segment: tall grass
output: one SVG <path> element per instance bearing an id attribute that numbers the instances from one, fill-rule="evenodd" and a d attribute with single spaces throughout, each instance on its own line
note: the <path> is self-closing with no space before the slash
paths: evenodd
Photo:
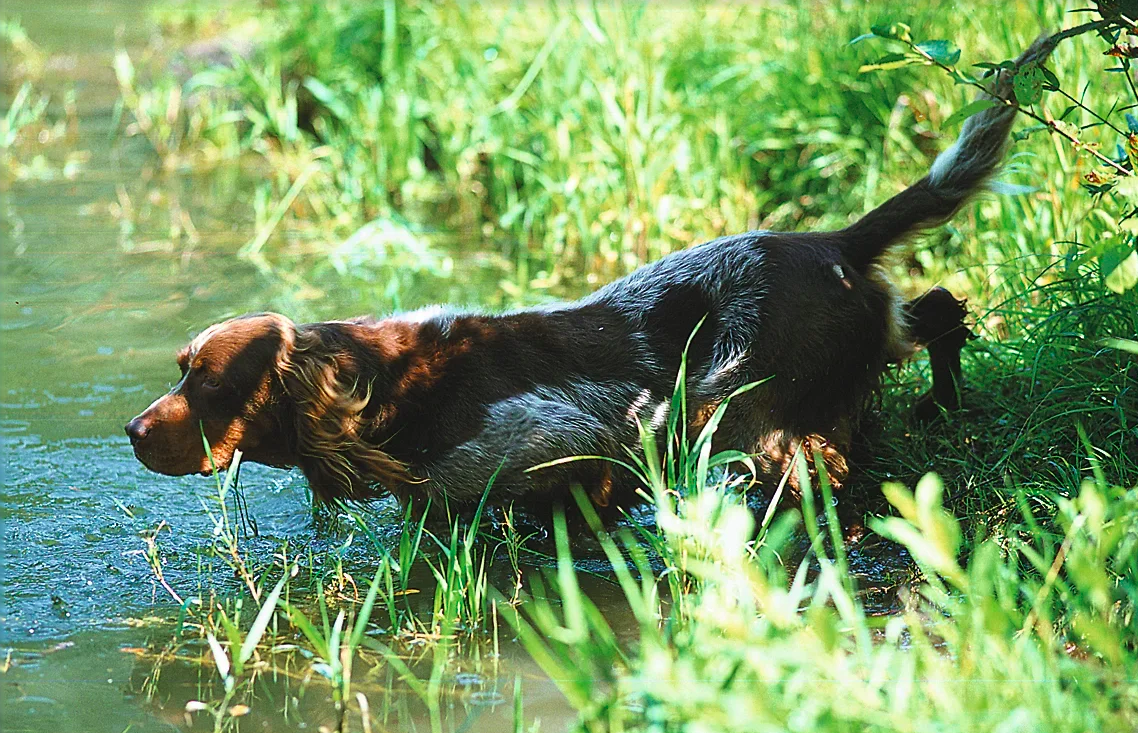
<path id="1" fill-rule="evenodd" d="M 525 3 L 304 3 L 285 4 L 263 16 L 253 57 L 203 69 L 186 83 L 181 97 L 187 133 L 175 142 L 188 150 L 229 149 L 264 157 L 274 171 L 267 196 L 283 205 L 287 222 L 320 222 L 342 237 L 377 219 L 422 232 L 444 227 L 507 255 L 520 287 L 561 290 L 614 277 L 660 255 L 711 237 L 758 227 L 796 229 L 841 226 L 920 176 L 958 131 L 951 114 L 969 100 L 968 92 L 929 70 L 858 74 L 881 50 L 847 43 L 879 21 L 904 19 L 917 37 L 951 37 L 965 48 L 962 64 L 1012 57 L 1043 27 L 1058 27 L 1068 19 L 1061 6 L 1045 1 L 977 6 L 964 13 L 949 5 L 644 3 L 544 5 Z M 1012 175 L 1020 193 L 986 199 L 900 263 L 897 270 L 921 285 L 941 279 L 983 294 L 988 301 L 1018 294 L 1058 259 L 1093 243 L 1106 224 L 1086 215 L 1093 203 L 1079 192 L 1077 174 L 1089 169 L 1077 153 L 1038 133 L 1014 149 Z M 1077 89 L 1090 109 L 1109 108 L 1116 90 L 1103 86 L 1101 43 L 1083 36 L 1060 47 L 1054 66 L 1066 88 Z M 131 105 L 140 130 L 157 128 L 167 108 Z M 1095 123 L 1090 114 L 1077 109 L 1064 118 L 1078 124 Z M 1047 98 L 1043 113 L 1059 115 L 1066 100 Z M 271 218 L 262 225 L 261 247 L 281 222 Z M 1093 126 L 1084 132 L 1088 142 L 1104 136 Z M 154 146 L 170 155 L 167 135 Z"/>
<path id="2" fill-rule="evenodd" d="M 732 495 L 708 486 L 682 496 L 672 520 L 661 522 L 663 570 L 655 573 L 637 552 L 638 541 L 627 533 L 614 539 L 593 522 L 639 626 L 633 640 L 622 640 L 577 584 L 564 523 L 558 522 L 559 604 L 536 599 L 517 623 L 522 641 L 581 714 L 581 730 L 668 731 L 1128 731 L 1138 724 L 1138 692 L 1134 686 L 1138 555 L 1138 492 L 1107 485 L 1092 453 L 1094 476 L 1084 482 L 1076 499 L 1062 500 L 1054 524 L 1042 520 L 1026 504 L 1006 532 L 964 544 L 959 522 L 942 508 L 943 483 L 932 473 L 921 480 L 914 494 L 896 483 L 884 487 L 897 515 L 875 521 L 875 531 L 904 545 L 922 569 L 924 581 L 913 585 L 906 611 L 886 618 L 867 615 L 847 574 L 840 540 L 828 549 L 808 503 L 803 505 L 813 553 L 795 567 L 786 564 L 788 527 L 799 519 L 796 513 L 783 514 L 776 531 L 755 542 L 753 515 Z M 678 574 L 691 579 L 682 599 L 662 600 L 659 587 Z M 827 501 L 825 524 L 834 529 L 838 517 Z M 802 460 L 800 478 L 807 487 L 810 479 Z"/>
<path id="3" fill-rule="evenodd" d="M 73 89 L 60 93 L 53 93 L 44 82 L 44 68 L 47 56 L 29 37 L 18 20 L 0 19 L 0 53 L 4 55 L 5 71 L 0 86 L 0 165 L 0 176 L 5 182 L 27 180 L 75 179 L 89 155 L 86 151 L 69 149 L 59 143 L 74 142 L 77 125 L 76 93 Z"/>

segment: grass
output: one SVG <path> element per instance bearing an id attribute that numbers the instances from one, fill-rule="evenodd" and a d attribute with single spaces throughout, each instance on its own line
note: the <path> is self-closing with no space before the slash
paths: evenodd
<path id="1" fill-rule="evenodd" d="M 506 578 L 525 571 L 526 589 L 513 603 L 494 591 L 490 567 L 514 553 L 495 549 L 494 529 L 478 516 L 437 538 L 425 521 L 406 517 L 397 542 L 380 543 L 361 513 L 346 515 L 373 543 L 378 565 L 365 585 L 334 560 L 315 573 L 316 562 L 282 550 L 268 565 L 253 569 L 242 551 L 236 511 L 208 509 L 217 521 L 211 553 L 229 566 L 235 579 L 227 592 L 185 601 L 164 583 L 183 609 L 179 634 L 157 657 L 154 674 L 203 636 L 206 648 L 196 657 L 218 678 L 186 711 L 212 716 L 215 731 L 231 729 L 254 707 L 273 703 L 261 692 L 270 676 L 293 676 L 301 691 L 326 684 L 337 730 L 368 729 L 376 719 L 388 720 L 404 689 L 420 701 L 424 713 L 395 719 L 435 731 L 461 729 L 443 713 L 454 705 L 456 669 L 464 660 L 499 656 L 499 637 L 505 624 L 578 712 L 580 730 L 738 730 L 883 731 L 956 730 L 1125 731 L 1138 723 L 1136 604 L 1138 593 L 1138 490 L 1110 485 L 1098 450 L 1083 435 L 1079 451 L 1089 472 L 1069 499 L 1053 489 L 1041 503 L 1038 486 L 1008 485 L 1015 509 L 985 531 L 966 527 L 944 508 L 945 483 L 933 473 L 921 478 L 914 493 L 894 482 L 883 487 L 892 510 L 870 521 L 873 531 L 906 549 L 919 569 L 895 613 L 879 617 L 866 612 L 854 578 L 825 471 L 812 486 L 806 455 L 797 457 L 803 505 L 759 518 L 744 504 L 746 480 L 715 468 L 738 456 L 709 452 L 715 417 L 690 443 L 679 420 L 670 424 L 667 448 L 658 451 L 646 433 L 643 455 L 628 457 L 649 490 L 656 517 L 654 525 L 605 528 L 580 493 L 580 509 L 634 623 L 620 632 L 612 623 L 614 605 L 591 602 L 574 556 L 584 546 L 560 513 L 554 517 L 552 565 L 511 566 Z M 235 501 L 240 456 L 216 485 L 218 508 Z M 515 685 L 515 730 L 527 729 L 519 680 Z M 684 408 L 682 369 L 674 398 L 678 415 Z M 804 531 L 808 550 L 799 561 L 793 545 Z M 411 600 L 433 589 L 432 604 L 416 606 Z M 377 688 L 373 680 L 384 673 L 391 681 Z"/>
<path id="2" fill-rule="evenodd" d="M 6 181 L 74 179 L 89 156 L 86 151 L 67 149 L 74 141 L 77 123 L 76 94 L 74 88 L 57 95 L 44 90 L 43 78 L 46 55 L 29 37 L 18 22 L 0 18 L 0 46 L 10 73 L 5 74 L 2 92 L 4 112 L 0 117 L 0 178 Z"/>
<path id="3" fill-rule="evenodd" d="M 812 530 L 814 560 L 785 568 L 777 541 L 750 543 L 751 513 L 719 492 L 699 492 L 686 500 L 668 534 L 667 572 L 687 574 L 693 587 L 682 606 L 661 605 L 652 584 L 626 574 L 618 576 L 641 625 L 633 645 L 617 643 L 602 614 L 571 581 L 561 582 L 562 609 L 538 605 L 521 625 L 522 639 L 581 712 L 584 730 L 797 730 L 808 731 L 1037 730 L 1046 731 L 1133 730 L 1138 714 L 1134 686 L 1134 493 L 1089 480 L 1078 497 L 1061 506 L 1058 533 L 1045 529 L 1026 511 L 1006 544 L 992 538 L 964 547 L 957 521 L 941 509 L 942 482 L 930 474 L 912 493 L 895 484 L 886 488 L 899 516 L 881 520 L 874 529 L 903 543 L 922 567 L 925 575 L 904 613 L 884 618 L 867 616 L 842 567 L 841 545 L 828 557 L 818 530 Z M 602 539 L 617 568 L 624 565 L 616 540 Z M 561 559 L 564 568 L 571 561 L 565 544 Z M 634 538 L 617 538 L 632 549 Z"/>
<path id="4" fill-rule="evenodd" d="M 920 176 L 958 131 L 952 115 L 971 94 L 931 71 L 858 74 L 859 67 L 881 55 L 884 41 L 846 44 L 877 22 L 905 17 L 917 38 L 951 36 L 966 49 L 965 62 L 1003 58 L 1022 49 L 1041 27 L 1057 27 L 1070 17 L 1050 1 L 981 7 L 963 17 L 946 5 L 904 9 L 855 3 L 821 6 L 797 4 L 559 5 L 298 2 L 258 17 L 257 50 L 227 66 L 207 66 L 181 86 L 159 73 L 144 104 L 133 74 L 123 74 L 124 102 L 139 132 L 173 127 L 153 140 L 156 152 L 174 162 L 251 156 L 264 160 L 273 174 L 264 195 L 283 206 L 282 216 L 266 216 L 253 240 L 266 256 L 289 239 L 287 231 L 318 226 L 331 243 L 377 220 L 428 239 L 441 228 L 503 253 L 512 268 L 509 278 L 522 292 L 570 292 L 629 271 L 643 262 L 713 236 L 755 228 L 798 229 L 841 226 Z M 1078 192 L 1078 176 L 1093 169 L 1093 158 L 1038 132 L 1014 149 L 1011 179 L 1019 194 L 984 200 L 897 265 L 897 274 L 914 289 L 939 281 L 983 296 L 987 303 L 1019 296 L 1061 258 L 1084 254 L 1110 226 L 1089 213 L 1096 203 Z M 1085 141 L 1113 148 L 1116 134 L 1092 116 L 1128 90 L 1101 71 L 1108 65 L 1097 40 L 1081 36 L 1060 47 L 1054 67 L 1088 110 L 1074 108 L 1059 94 L 1047 95 L 1037 109 L 1078 126 Z"/>

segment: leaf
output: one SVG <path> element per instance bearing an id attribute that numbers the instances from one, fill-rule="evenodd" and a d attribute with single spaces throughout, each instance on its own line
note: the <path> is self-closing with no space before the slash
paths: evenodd
<path id="1" fill-rule="evenodd" d="M 1128 203 L 1134 206 L 1138 206 L 1138 176 L 1131 175 L 1119 179 L 1113 190 L 1127 199 Z"/>
<path id="2" fill-rule="evenodd" d="M 887 70 L 903 67 L 917 62 L 922 60 L 921 58 L 912 54 L 902 53 L 893 53 L 883 56 L 874 63 L 864 65 L 859 68 L 859 73 L 865 73 L 870 71 Z"/>
<path id="3" fill-rule="evenodd" d="M 1011 183 L 999 180 L 990 182 L 988 186 L 989 190 L 1000 195 L 1011 196 L 1022 196 L 1039 191 L 1038 187 Z"/>
<path id="4" fill-rule="evenodd" d="M 1130 249 L 1129 254 L 1122 257 L 1116 254 L 1117 250 L 1112 250 L 1104 253 L 1100 260 L 1103 271 L 1106 275 L 1105 284 L 1110 290 L 1118 294 L 1122 294 L 1138 285 L 1138 251 Z M 1120 258 L 1115 265 L 1115 257 Z"/>
<path id="5" fill-rule="evenodd" d="M 327 640 L 325 636 L 319 632 L 311 622 L 300 609 L 290 604 L 286 603 L 284 607 L 289 615 L 291 623 L 298 628 L 314 647 L 321 651 L 327 647 Z"/>
<path id="6" fill-rule="evenodd" d="M 305 88 L 338 119 L 344 122 L 351 122 L 353 115 L 342 99 L 330 88 L 314 77 L 307 77 L 303 83 Z"/>
<path id="7" fill-rule="evenodd" d="M 1014 69 L 1015 65 L 1013 61 L 1004 61 L 997 64 L 989 62 L 980 62 L 973 64 L 974 67 L 983 68 L 990 71 L 999 70 L 1001 69 L 1010 70 Z"/>
<path id="8" fill-rule="evenodd" d="M 1012 135 L 1012 139 L 1017 142 L 1028 139 L 1034 133 L 1050 129 L 1047 125 L 1040 124 L 1027 127 L 1013 133 Z"/>
<path id="9" fill-rule="evenodd" d="M 1060 82 L 1053 72 L 1044 67 L 1040 66 L 1038 68 L 1041 74 L 1043 75 L 1045 83 L 1045 88 L 1049 91 L 1054 91 L 1058 90 L 1060 86 Z"/>
<path id="10" fill-rule="evenodd" d="M 1045 78 L 1037 66 L 1025 66 L 1017 71 L 1013 80 L 1013 91 L 1018 102 L 1022 105 L 1032 105 L 1041 100 L 1043 91 Z"/>
<path id="11" fill-rule="evenodd" d="M 229 678 L 230 662 L 226 653 L 212 633 L 207 633 L 207 641 L 216 663 L 219 672 L 223 678 Z"/>
<path id="12" fill-rule="evenodd" d="M 251 627 L 240 648 L 238 659 L 242 665 L 249 659 L 263 635 L 277 605 L 283 588 L 289 575 L 287 569 L 285 573 L 262 605 Z"/>
<path id="13" fill-rule="evenodd" d="M 922 51 L 935 61 L 942 64 L 950 66 L 955 64 L 959 59 L 962 51 L 947 40 L 932 40 L 916 44 L 916 47 Z"/>
<path id="14" fill-rule="evenodd" d="M 363 637 L 377 597 L 384 568 L 382 563 L 377 570 L 364 601 L 358 613 L 349 641 L 349 649 L 353 650 L 359 646 L 360 641 Z"/>
<path id="15" fill-rule="evenodd" d="M 1111 664 L 1122 664 L 1122 650 L 1124 643 L 1117 629 L 1105 622 L 1084 612 L 1076 612 L 1071 619 L 1071 625 L 1073 629 L 1086 644 L 1097 653 L 1102 654 Z"/>
<path id="16" fill-rule="evenodd" d="M 871 33 L 879 37 L 903 41 L 904 42 L 911 42 L 911 29 L 907 24 L 901 23 L 886 24 L 871 26 Z"/>
<path id="17" fill-rule="evenodd" d="M 956 122 L 967 118 L 982 111 L 998 105 L 998 102 L 990 99 L 977 99 L 967 104 L 960 108 L 946 119 L 943 126 L 946 127 L 950 126 Z"/>
<path id="18" fill-rule="evenodd" d="M 1116 338 L 1107 338 L 1102 340 L 1105 346 L 1127 352 L 1133 354 L 1138 355 L 1138 341 Z"/>
<path id="19" fill-rule="evenodd" d="M 117 80 L 120 86 L 132 90 L 135 77 L 135 70 L 128 54 L 123 50 L 118 50 L 115 55 L 113 64 Z"/>

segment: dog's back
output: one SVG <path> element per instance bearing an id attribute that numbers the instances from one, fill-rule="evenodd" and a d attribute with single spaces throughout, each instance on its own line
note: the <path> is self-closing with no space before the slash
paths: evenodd
<path id="1" fill-rule="evenodd" d="M 588 301 L 607 304 L 623 312 L 654 339 L 665 366 L 673 366 L 697 323 L 703 322 L 690 344 L 688 359 L 688 393 L 693 415 L 706 417 L 733 391 L 753 381 L 762 384 L 734 401 L 717 434 L 717 445 L 765 455 L 772 470 L 783 470 L 790 453 L 805 445 L 833 452 L 836 463 L 829 468 L 837 481 L 845 475 L 843 452 L 849 442 L 857 413 L 887 365 L 908 357 L 915 347 L 893 288 L 879 264 L 890 248 L 911 234 L 947 221 L 985 182 L 1000 164 L 1017 108 L 1012 93 L 1012 73 L 1001 72 L 987 97 L 994 105 L 968 118 L 958 140 L 938 157 L 926 176 L 841 231 L 816 233 L 757 232 L 721 238 L 659 260 L 595 293 Z M 1055 45 L 1044 36 L 1018 58 L 1016 65 L 1043 63 Z"/>

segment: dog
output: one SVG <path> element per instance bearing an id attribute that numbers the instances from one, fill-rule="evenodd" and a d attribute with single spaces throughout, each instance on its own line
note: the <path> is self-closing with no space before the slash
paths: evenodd
<path id="1" fill-rule="evenodd" d="M 967 337 L 962 304 L 942 289 L 903 305 L 880 262 L 905 237 L 948 220 L 997 168 L 1016 113 L 1010 70 L 996 74 L 988 97 L 996 104 L 967 118 L 958 141 L 938 157 L 925 177 L 840 231 L 805 233 L 753 232 L 721 238 L 663 257 L 575 302 L 492 315 L 435 308 L 387 317 L 300 324 L 274 312 L 242 316 L 208 327 L 176 356 L 182 379 L 125 427 L 136 457 L 152 471 L 175 476 L 226 469 L 239 449 L 244 459 L 272 466 L 301 468 L 316 499 L 364 501 L 390 492 L 406 504 L 477 505 L 492 480 L 490 502 L 563 503 L 571 486 L 580 485 L 597 508 L 635 504 L 637 479 L 613 460 L 559 460 L 581 455 L 622 459 L 640 447 L 640 429 L 656 432 L 662 446 L 677 373 L 685 357 L 688 434 L 701 429 L 727 397 L 746 385 L 759 384 L 733 397 L 714 435 L 714 450 L 735 449 L 751 455 L 766 485 L 787 472 L 797 451 L 820 456 L 835 488 L 841 486 L 850 471 L 845 457 L 860 413 L 886 370 L 932 343 L 934 386 L 923 407 L 926 413 L 959 407 L 960 349 Z M 1017 66 L 1043 63 L 1054 44 L 1041 38 L 1016 61 Z"/>

